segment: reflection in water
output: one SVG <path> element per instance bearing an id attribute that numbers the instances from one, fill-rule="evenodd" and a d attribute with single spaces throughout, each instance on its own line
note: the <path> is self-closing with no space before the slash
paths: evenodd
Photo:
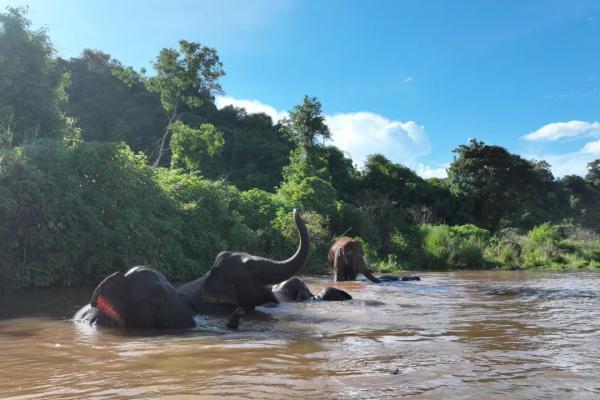
<path id="1" fill-rule="evenodd" d="M 422 275 L 422 282 L 398 282 L 379 285 L 357 282 L 336 284 L 353 295 L 355 300 L 347 302 L 286 304 L 275 308 L 263 307 L 254 315 L 245 315 L 238 332 L 223 330 L 224 319 L 198 316 L 198 329 L 176 334 L 156 331 L 149 335 L 72 324 L 68 319 L 89 297 L 91 290 L 32 291 L 0 298 L 0 398 L 140 398 L 174 396 L 269 398 L 397 398 L 401 396 L 428 399 L 455 398 L 599 398 L 600 392 L 600 275 L 589 273 L 565 274 L 506 272 L 459 272 Z M 328 283 L 323 279 L 309 279 L 311 289 L 316 292 Z"/>

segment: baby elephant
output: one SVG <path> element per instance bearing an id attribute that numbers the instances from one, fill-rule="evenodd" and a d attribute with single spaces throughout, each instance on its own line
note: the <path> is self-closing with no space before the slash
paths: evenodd
<path id="1" fill-rule="evenodd" d="M 333 272 L 334 281 L 351 281 L 356 280 L 358 273 L 361 273 L 371 281 L 377 283 L 381 282 L 369 271 L 364 259 L 364 252 L 359 242 L 349 237 L 341 237 L 331 247 L 328 254 L 328 261 L 332 268 Z"/>
<path id="2" fill-rule="evenodd" d="M 332 287 L 327 287 L 322 290 L 316 296 L 311 293 L 309 289 L 303 281 L 296 277 L 293 277 L 272 287 L 272 291 L 279 302 L 300 302 L 308 300 L 339 301 L 351 300 L 352 296 L 345 291 Z"/>

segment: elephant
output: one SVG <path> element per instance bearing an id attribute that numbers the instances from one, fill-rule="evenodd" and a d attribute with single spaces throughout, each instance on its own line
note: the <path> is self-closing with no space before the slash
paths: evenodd
<path id="1" fill-rule="evenodd" d="M 308 231 L 299 213 L 295 208 L 293 214 L 300 240 L 297 250 L 288 260 L 278 261 L 241 252 L 231 252 L 227 251 L 219 253 L 212 268 L 203 276 L 178 288 L 177 292 L 190 303 L 193 309 L 199 313 L 210 312 L 215 305 L 233 308 L 241 307 L 245 311 L 251 311 L 257 306 L 270 302 L 277 303 L 277 299 L 271 290 L 270 286 L 287 280 L 302 268 L 308 257 L 309 247 Z"/>
<path id="2" fill-rule="evenodd" d="M 94 291 L 89 304 L 80 309 L 74 316 L 74 321 L 105 326 L 113 326 L 127 328 L 192 328 L 195 324 L 192 309 L 183 301 L 171 283 L 161 273 L 146 267 L 138 266 L 132 268 L 124 274 L 120 272 L 114 273 L 103 280 Z"/>
<path id="3" fill-rule="evenodd" d="M 313 295 L 303 281 L 296 277 L 293 277 L 272 287 L 272 291 L 279 302 L 302 302 L 308 300 L 337 301 L 351 300 L 352 296 L 345 291 L 332 287 L 325 287 L 318 295 Z"/>
<path id="4" fill-rule="evenodd" d="M 359 272 L 361 273 L 371 281 L 375 283 L 380 283 L 379 279 L 372 275 L 367 266 L 364 259 L 364 252 L 359 242 L 349 237 L 341 237 L 333 244 L 328 253 L 328 261 L 332 268 L 333 272 L 334 281 L 340 281 L 355 280 Z"/>
<path id="5" fill-rule="evenodd" d="M 148 267 L 134 267 L 126 273 L 117 272 L 104 279 L 94 291 L 89 304 L 80 309 L 74 317 L 74 321 L 105 326 L 116 326 L 126 328 L 192 328 L 195 324 L 194 315 L 199 313 L 216 312 L 233 312 L 226 327 L 235 329 L 239 323 L 239 316 L 245 311 L 252 311 L 254 307 L 269 302 L 278 302 L 270 287 L 293 276 L 304 264 L 308 256 L 309 246 L 308 232 L 299 212 L 294 210 L 293 215 L 300 238 L 300 242 L 294 255 L 285 261 L 277 261 L 240 252 L 225 251 L 218 254 L 212 268 L 203 276 L 176 289 L 162 274 Z"/>

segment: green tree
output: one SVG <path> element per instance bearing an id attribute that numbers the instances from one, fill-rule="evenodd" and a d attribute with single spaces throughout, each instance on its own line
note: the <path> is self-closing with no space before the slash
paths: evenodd
<path id="1" fill-rule="evenodd" d="M 465 201 L 467 209 L 477 225 L 493 230 L 499 226 L 502 220 L 508 221 L 516 209 L 521 209 L 525 202 L 535 191 L 535 183 L 540 179 L 534 164 L 508 152 L 505 148 L 498 146 L 490 146 L 481 141 L 473 140 L 467 145 L 461 145 L 453 151 L 458 154 L 448 170 L 450 188 L 451 192 Z"/>
<path id="2" fill-rule="evenodd" d="M 64 68 L 69 72 L 71 83 L 67 89 L 69 100 L 65 105 L 66 113 L 74 117 L 82 132 L 82 139 L 88 141 L 102 141 L 125 142 L 135 151 L 142 151 L 148 154 L 154 154 L 167 120 L 158 95 L 146 89 L 144 76 L 129 67 L 124 67 L 118 60 L 112 59 L 110 55 L 96 50 L 85 49 L 80 57 L 73 58 L 68 61 L 62 61 Z"/>
<path id="3" fill-rule="evenodd" d="M 221 62 L 215 49 L 204 46 L 198 43 L 181 40 L 179 50 L 166 48 L 161 50 L 153 66 L 157 74 L 147 80 L 147 86 L 150 91 L 157 92 L 160 96 L 161 103 L 165 111 L 170 116 L 162 136 L 158 150 L 158 154 L 152 166 L 156 167 L 160 164 L 167 145 L 167 140 L 173 125 L 178 119 L 183 108 L 198 109 L 203 103 L 204 99 L 209 98 L 212 92 L 221 92 L 221 87 L 217 80 L 224 75 Z"/>
<path id="4" fill-rule="evenodd" d="M 208 109 L 203 115 L 223 133 L 225 142 L 220 157 L 212 158 L 215 165 L 214 171 L 218 171 L 220 176 L 227 176 L 229 180 L 242 190 L 257 188 L 272 192 L 282 181 L 282 169 L 289 161 L 288 156 L 294 145 L 279 124 L 274 125 L 270 117 L 263 113 L 249 114 L 243 109 L 229 106 L 211 113 Z"/>
<path id="5" fill-rule="evenodd" d="M 0 14 L 0 144 L 19 145 L 28 138 L 43 137 L 61 137 L 68 132 L 69 124 L 60 108 L 66 99 L 64 88 L 68 82 L 68 76 L 57 65 L 53 46 L 44 30 L 31 30 L 31 23 L 26 17 L 27 9 L 8 7 L 4 13 Z"/>
<path id="6" fill-rule="evenodd" d="M 290 112 L 289 116 L 283 123 L 287 128 L 291 136 L 297 140 L 305 147 L 311 147 L 317 144 L 317 139 L 329 139 L 331 135 L 328 127 L 325 123 L 325 117 L 322 112 L 320 101 L 315 97 L 310 97 L 305 95 L 302 103 L 295 106 Z"/>
<path id="7" fill-rule="evenodd" d="M 196 129 L 189 127 L 180 121 L 176 121 L 172 126 L 171 150 L 172 154 L 172 166 L 184 167 L 189 171 L 201 171 L 203 167 L 204 162 L 218 154 L 222 149 L 224 144 L 223 133 L 219 131 L 211 124 L 206 123 L 201 125 Z"/>
<path id="8" fill-rule="evenodd" d="M 587 164 L 587 169 L 588 171 L 585 177 L 586 181 L 590 183 L 590 184 L 599 188 L 600 188 L 600 159 L 597 159 Z"/>

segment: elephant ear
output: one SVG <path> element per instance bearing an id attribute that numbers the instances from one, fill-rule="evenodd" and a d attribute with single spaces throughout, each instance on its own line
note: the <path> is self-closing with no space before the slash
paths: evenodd
<path id="1" fill-rule="evenodd" d="M 119 325 L 121 327 L 125 326 L 127 305 L 127 278 L 120 272 L 116 272 L 104 279 L 93 292 L 90 302 L 91 306 L 96 308 Z"/>

